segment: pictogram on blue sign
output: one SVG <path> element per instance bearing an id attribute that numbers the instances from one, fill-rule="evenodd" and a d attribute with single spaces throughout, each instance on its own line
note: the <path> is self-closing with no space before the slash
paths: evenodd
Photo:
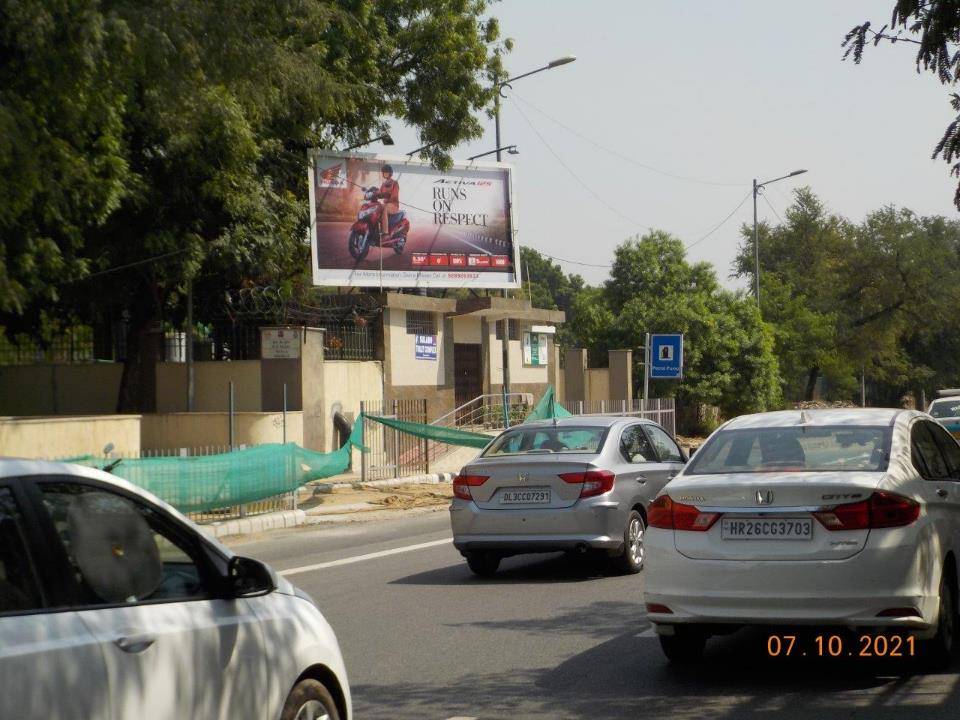
<path id="1" fill-rule="evenodd" d="M 682 379 L 683 361 L 683 334 L 655 334 L 651 336 L 650 377 L 660 379 Z"/>

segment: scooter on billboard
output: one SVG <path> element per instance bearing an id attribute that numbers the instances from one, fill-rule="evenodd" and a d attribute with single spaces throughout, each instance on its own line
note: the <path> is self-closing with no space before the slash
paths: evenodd
<path id="1" fill-rule="evenodd" d="M 354 259 L 363 260 L 367 255 L 370 247 L 392 248 L 397 255 L 402 254 L 411 225 L 402 210 L 391 218 L 387 235 L 382 237 L 381 222 L 384 206 L 377 198 L 378 187 L 369 187 L 364 190 L 364 199 L 359 210 L 356 222 L 352 225 L 348 241 L 349 252 Z"/>

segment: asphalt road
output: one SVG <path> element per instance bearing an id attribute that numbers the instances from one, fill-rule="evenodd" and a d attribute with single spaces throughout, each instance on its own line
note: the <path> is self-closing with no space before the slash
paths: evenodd
<path id="1" fill-rule="evenodd" d="M 667 665 L 640 604 L 644 576 L 604 576 L 559 555 L 523 556 L 505 560 L 496 579 L 475 579 L 451 544 L 446 511 L 389 521 L 287 531 L 233 549 L 264 560 L 280 570 L 301 568 L 287 577 L 315 597 L 337 633 L 348 668 L 357 719 L 570 718 L 862 718 L 872 720 L 960 717 L 960 663 L 955 662 L 948 673 L 924 675 L 910 665 L 843 660 L 771 660 L 766 653 L 766 632 L 743 631 L 709 641 L 704 663 L 688 670 Z"/>

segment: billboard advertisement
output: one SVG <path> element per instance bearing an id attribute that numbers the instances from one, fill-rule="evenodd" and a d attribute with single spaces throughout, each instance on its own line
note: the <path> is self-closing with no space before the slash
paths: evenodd
<path id="1" fill-rule="evenodd" d="M 513 235 L 512 166 L 501 163 L 457 163 L 446 173 L 411 158 L 317 150 L 311 152 L 309 168 L 311 222 L 310 233 L 313 280 L 315 285 L 366 287 L 509 288 L 520 286 L 518 251 Z"/>

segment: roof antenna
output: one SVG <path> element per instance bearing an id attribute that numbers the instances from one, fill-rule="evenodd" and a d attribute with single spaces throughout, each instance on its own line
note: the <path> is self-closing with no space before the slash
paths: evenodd
<path id="1" fill-rule="evenodd" d="M 807 414 L 806 409 L 801 409 L 800 416 L 800 425 L 806 425 L 810 423 L 811 419 Z"/>

